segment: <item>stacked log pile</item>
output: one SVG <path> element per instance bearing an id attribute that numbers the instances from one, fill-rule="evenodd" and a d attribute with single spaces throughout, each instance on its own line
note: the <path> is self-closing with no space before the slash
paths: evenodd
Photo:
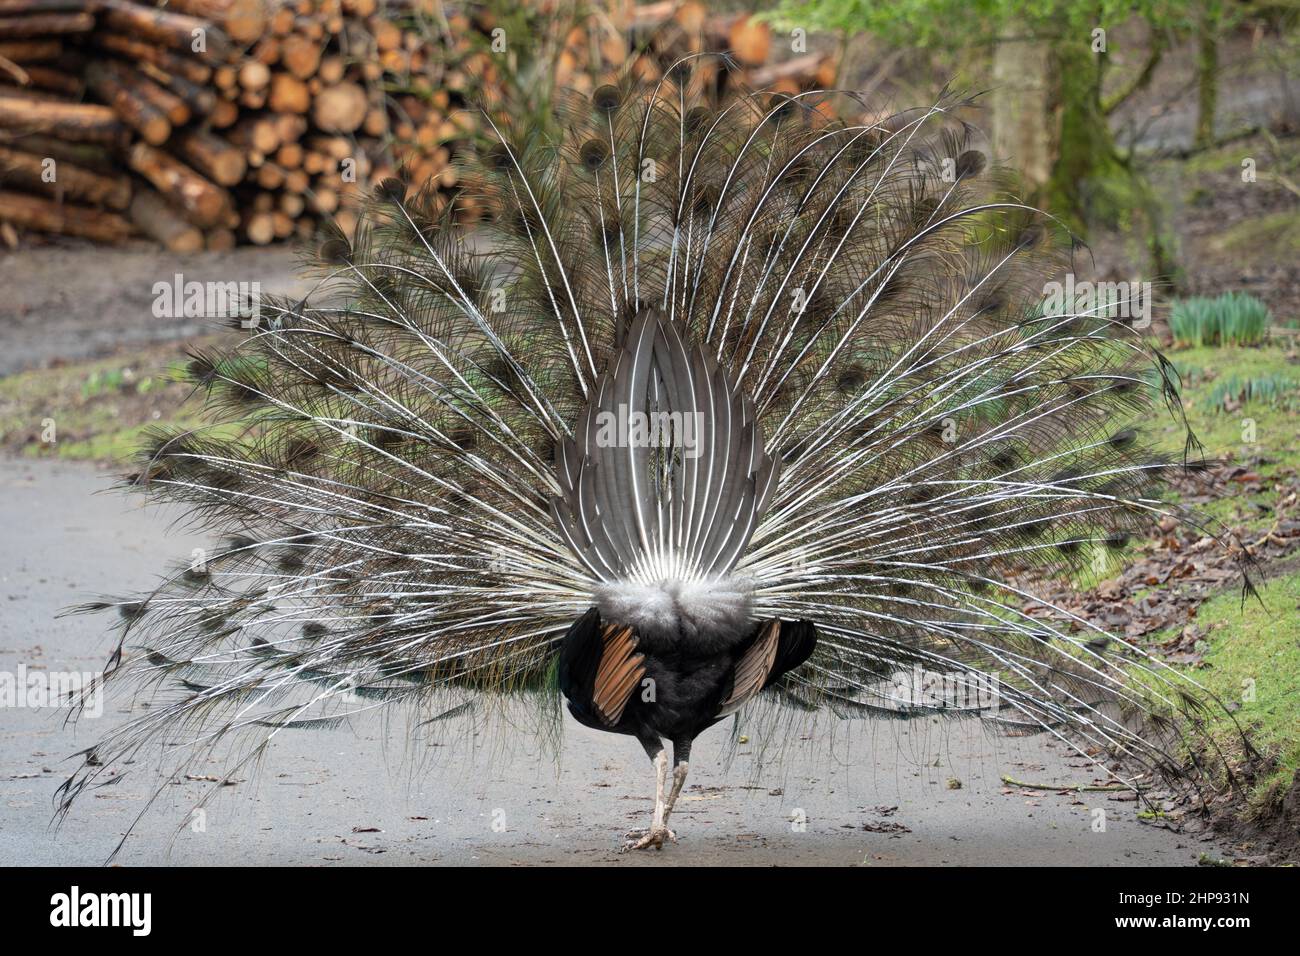
<path id="1" fill-rule="evenodd" d="M 660 0 L 627 8 L 620 30 L 611 30 L 607 18 L 592 17 L 569 33 L 555 69 L 558 83 L 587 91 L 592 77 L 618 72 L 630 56 L 629 70 L 642 81 L 656 82 L 676 63 L 695 54 L 726 52 L 730 60 L 702 56 L 692 60 L 696 81 L 711 88 L 720 100 L 738 89 L 763 90 L 786 94 L 834 86 L 836 75 L 835 59 L 827 53 L 806 51 L 806 37 L 776 35 L 768 23 L 744 13 L 710 13 L 706 4 L 697 0 Z"/>
<path id="2" fill-rule="evenodd" d="M 110 243 L 143 233 L 179 253 L 310 237 L 325 218 L 351 232 L 364 191 L 402 168 L 410 182 L 449 192 L 457 187 L 456 154 L 480 132 L 474 103 L 508 109 L 502 70 L 489 41 L 495 18 L 484 8 L 451 9 L 438 0 L 160 0 L 0 0 L 0 239 L 14 246 L 18 230 L 77 236 Z M 798 65 L 790 75 L 763 76 L 771 39 L 766 28 L 742 16 L 710 16 L 696 0 L 667 0 L 578 18 L 555 57 L 555 82 L 582 89 L 631 69 L 644 79 L 655 79 L 680 55 L 707 49 L 730 49 L 752 83 L 792 91 L 822 82 L 823 61 Z M 458 199 L 457 211 L 473 217 L 472 197 Z M 565 0 L 529 0 L 538 10 Z"/>

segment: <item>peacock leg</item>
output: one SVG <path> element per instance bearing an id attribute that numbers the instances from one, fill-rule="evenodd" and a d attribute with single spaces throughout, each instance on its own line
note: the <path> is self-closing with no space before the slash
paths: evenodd
<path id="1" fill-rule="evenodd" d="M 668 761 L 666 751 L 661 747 L 653 758 L 656 774 L 656 788 L 655 807 L 651 827 L 647 830 L 634 830 L 627 833 L 628 838 L 623 851 L 650 848 L 662 849 L 665 839 L 675 840 L 675 836 L 666 826 L 666 800 L 665 795 Z"/>
<path id="2" fill-rule="evenodd" d="M 689 758 L 692 741 L 687 739 L 674 741 L 673 754 L 674 765 L 673 772 L 673 784 L 667 799 L 663 820 L 665 827 L 685 782 L 689 767 Z"/>

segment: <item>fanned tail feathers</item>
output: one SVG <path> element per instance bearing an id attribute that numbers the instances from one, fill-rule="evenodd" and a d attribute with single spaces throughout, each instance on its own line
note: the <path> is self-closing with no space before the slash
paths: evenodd
<path id="1" fill-rule="evenodd" d="M 512 693 L 553 687 L 557 645 L 574 619 L 621 587 L 670 585 L 678 599 L 726 584 L 738 593 L 734 617 L 815 621 L 820 636 L 813 656 L 775 689 L 799 705 L 898 716 L 952 709 L 899 691 L 898 673 L 923 672 L 997 683 L 996 704 L 968 711 L 1011 732 L 1045 731 L 1176 774 L 1182 761 L 1152 723 L 1199 720 L 1204 695 L 1188 679 L 1081 620 L 1076 630 L 1021 610 L 1029 596 L 1009 581 L 1016 570 L 1066 571 L 1172 509 L 1158 492 L 1173 463 L 1151 450 L 1141 428 L 1158 402 L 1175 397 L 1169 367 L 1126 322 L 1104 314 L 1043 314 L 1044 283 L 1065 264 L 1054 222 L 1019 202 L 971 144 L 967 102 L 947 94 L 932 107 L 857 126 L 826 120 L 817 95 L 745 97 L 714 107 L 668 79 L 648 91 L 610 85 L 565 106 L 562 143 L 495 126 L 499 144 L 468 160 L 462 180 L 494 220 L 472 234 L 456 224 L 457 204 L 388 180 L 353 238 L 328 235 L 318 251 L 319 290 L 303 301 L 262 303 L 261 324 L 227 355 L 195 355 L 190 373 L 208 397 L 211 427 L 154 436 L 131 485 L 177 503 L 222 540 L 201 563 L 180 568 L 153 592 L 119 604 L 121 641 L 105 682 L 159 692 L 152 706 L 106 734 L 64 791 L 64 808 L 106 768 L 153 744 L 185 759 L 222 741 L 251 761 L 280 727 L 321 726 L 403 700 L 425 721 Z M 597 440 L 597 415 L 619 407 L 698 414 L 697 447 L 611 447 Z"/>

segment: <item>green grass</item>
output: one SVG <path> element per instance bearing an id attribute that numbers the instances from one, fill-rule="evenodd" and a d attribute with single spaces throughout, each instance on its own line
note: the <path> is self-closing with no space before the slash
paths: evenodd
<path id="1" fill-rule="evenodd" d="M 1233 375 L 1216 382 L 1204 400 L 1205 407 L 1216 412 L 1227 412 L 1231 403 L 1257 402 L 1278 408 L 1294 411 L 1300 396 L 1300 381 L 1286 374 L 1271 373 L 1257 377 L 1239 378 Z"/>
<path id="2" fill-rule="evenodd" d="M 1174 351 L 1170 357 L 1183 375 L 1182 400 L 1188 422 L 1208 458 L 1246 463 L 1264 478 L 1300 462 L 1300 431 L 1297 427 L 1295 408 L 1298 399 L 1294 385 L 1300 380 L 1300 367 L 1288 361 L 1285 347 L 1271 343 L 1258 348 L 1202 347 Z M 1257 526 L 1270 520 L 1236 497 L 1225 497 L 1198 507 L 1211 517 Z M 1169 416 L 1160 417 L 1160 445 L 1172 455 L 1182 452 L 1185 432 L 1180 422 Z M 1228 412 L 1223 399 L 1230 390 L 1242 404 Z M 1264 494 L 1257 499 L 1268 504 L 1271 495 Z M 1289 393 L 1283 383 L 1293 385 Z"/>
<path id="3" fill-rule="evenodd" d="M 1228 292 L 1214 298 L 1196 297 L 1176 301 L 1171 310 L 1169 325 L 1177 345 L 1184 346 L 1225 345 L 1254 345 L 1262 343 L 1267 336 L 1272 317 L 1266 305 L 1255 297 L 1240 292 Z"/>
<path id="4" fill-rule="evenodd" d="M 1290 453 L 1298 459 L 1296 419 L 1283 404 L 1275 404 L 1263 391 L 1237 397 L 1245 399 L 1240 408 L 1232 412 L 1225 411 L 1221 395 L 1227 383 L 1300 381 L 1300 366 L 1289 362 L 1285 346 L 1271 343 L 1260 348 L 1202 347 L 1176 350 L 1169 356 L 1183 377 L 1182 398 L 1188 422 L 1210 456 L 1249 457 L 1260 453 L 1270 457 Z M 1182 448 L 1182 427 L 1170 417 L 1163 428 L 1167 449 Z M 1253 424 L 1255 442 L 1247 441 Z"/>
<path id="5" fill-rule="evenodd" d="M 1250 599 L 1243 609 L 1240 592 L 1233 588 L 1201 605 L 1195 622 L 1207 632 L 1206 666 L 1188 672 L 1225 701 L 1241 705 L 1235 716 L 1243 726 L 1250 726 L 1255 747 L 1277 760 L 1277 770 L 1251 787 L 1250 808 L 1262 812 L 1290 784 L 1300 766 L 1300 570 L 1279 576 L 1260 587 L 1264 605 Z M 1300 430 L 1293 404 L 1300 368 L 1288 360 L 1285 345 L 1270 343 L 1258 348 L 1203 346 L 1173 351 L 1170 357 L 1184 377 L 1182 395 L 1188 421 L 1210 458 L 1225 458 L 1247 466 L 1265 479 L 1300 462 Z M 1274 516 L 1253 508 L 1243 497 L 1224 497 L 1196 507 L 1205 515 L 1256 530 L 1270 525 Z M 1236 752 L 1236 728 L 1225 715 L 1210 730 L 1227 752 Z M 1163 426 L 1164 445 L 1171 451 L 1181 448 L 1183 430 L 1171 420 Z M 1253 681 L 1255 700 L 1244 701 L 1245 681 Z M 1242 405 L 1227 412 L 1223 399 L 1229 394 Z M 1270 492 L 1252 496 L 1256 502 L 1271 503 L 1275 496 Z M 1171 632 L 1153 638 L 1157 643 L 1172 638 Z"/>
<path id="6" fill-rule="evenodd" d="M 1201 606 L 1196 623 L 1207 632 L 1208 651 L 1203 656 L 1205 666 L 1189 673 L 1231 707 L 1236 704 L 1235 721 L 1250 731 L 1254 746 L 1277 763 L 1274 771 L 1254 782 L 1250 796 L 1251 809 L 1264 812 L 1290 785 L 1300 767 L 1300 571 L 1294 571 L 1259 585 L 1263 603 L 1248 599 L 1243 609 L 1240 593 L 1234 590 L 1216 597 Z M 1228 753 L 1237 751 L 1237 729 L 1232 719 L 1225 714 L 1212 721 L 1211 732 Z M 1172 632 L 1157 636 L 1156 642 L 1171 639 Z"/>
<path id="7" fill-rule="evenodd" d="M 0 379 L 0 447 L 23 456 L 96 461 L 122 465 L 140 448 L 141 433 L 152 425 L 167 424 L 190 428 L 199 424 L 200 401 L 182 403 L 193 387 L 180 381 L 179 374 L 183 359 L 179 346 L 167 346 L 132 355 L 30 371 Z M 55 442 L 44 441 L 47 422 L 54 423 Z"/>
<path id="8" fill-rule="evenodd" d="M 1240 591 L 1232 588 L 1202 604 L 1194 621 L 1207 633 L 1203 666 L 1185 671 L 1235 710 L 1214 718 L 1209 729 L 1220 750 L 1231 757 L 1241 753 L 1237 723 L 1249 730 L 1254 747 L 1274 761 L 1272 770 L 1250 783 L 1244 812 L 1264 818 L 1277 813 L 1277 801 L 1288 791 L 1300 769 L 1300 571 L 1291 571 L 1259 585 L 1263 603 L 1249 599 L 1243 608 Z M 1258 347 L 1210 346 L 1176 349 L 1168 353 L 1183 379 L 1181 391 L 1188 422 L 1203 445 L 1206 457 L 1236 462 L 1263 476 L 1265 487 L 1269 477 L 1300 465 L 1300 430 L 1295 403 L 1300 367 L 1288 360 L 1286 343 L 1270 342 Z M 1195 507 L 1204 515 L 1242 528 L 1261 529 L 1271 525 L 1274 514 L 1256 509 L 1251 502 L 1271 504 L 1276 496 L 1271 491 L 1250 495 L 1228 495 Z M 1096 563 L 1088 561 L 1069 578 L 1074 588 L 1091 589 L 1118 573 L 1139 554 L 1132 550 L 1109 554 L 1099 549 Z M 1159 444 L 1172 454 L 1181 454 L 1186 430 L 1171 416 L 1160 416 Z M 1171 631 L 1148 638 L 1155 646 L 1176 635 Z M 1239 405 L 1229 411 L 1224 399 L 1230 395 Z"/>
<path id="9" fill-rule="evenodd" d="M 1260 585 L 1263 605 L 1251 599 L 1243 608 L 1239 589 L 1231 588 L 1200 606 L 1195 622 L 1207 633 L 1203 665 L 1185 672 L 1236 709 L 1232 717 L 1249 730 L 1255 747 L 1275 761 L 1274 769 L 1251 784 L 1246 811 L 1263 815 L 1276 811 L 1276 800 L 1289 789 L 1300 767 L 1300 571 L 1290 571 Z M 1266 487 L 1271 476 L 1300 465 L 1300 428 L 1294 402 L 1300 367 L 1287 358 L 1288 343 L 1270 342 L 1258 347 L 1209 346 L 1175 349 L 1168 354 L 1182 377 L 1181 393 L 1188 422 L 1209 458 L 1233 461 L 1261 475 Z M 1248 530 L 1269 527 L 1275 516 L 1251 503 L 1271 504 L 1276 496 L 1270 491 L 1247 496 L 1230 494 L 1194 507 L 1207 516 Z M 1134 549 L 1111 554 L 1098 549 L 1097 562 L 1089 561 L 1069 577 L 1071 585 L 1082 590 L 1096 587 L 1140 554 Z M 1181 454 L 1186 431 L 1176 418 L 1162 414 L 1157 422 L 1158 444 L 1171 454 Z M 1225 714 L 1212 721 L 1210 732 L 1222 751 L 1230 756 L 1240 753 L 1239 735 L 1232 718 Z M 1153 646 L 1172 639 L 1173 631 L 1150 637 Z M 1228 410 L 1224 400 L 1230 394 L 1240 405 Z"/>
<path id="10" fill-rule="evenodd" d="M 1270 344 L 1260 348 L 1204 347 L 1174 351 L 1170 356 L 1182 378 L 1181 394 L 1187 421 L 1207 458 L 1241 462 L 1255 461 L 1250 467 L 1264 478 L 1300 462 L 1300 432 L 1291 403 L 1266 400 L 1263 390 L 1248 395 L 1236 411 L 1225 412 L 1221 393 L 1226 383 L 1300 379 L 1300 368 L 1288 362 L 1284 347 Z M 1142 553 L 1131 547 L 1115 553 L 1099 545 L 1087 546 L 1086 559 L 1068 573 L 1065 579 L 1077 590 L 1090 590 L 1120 573 Z M 1226 496 L 1195 506 L 1207 518 L 1253 530 L 1268 526 L 1273 515 L 1255 508 L 1241 496 Z M 1157 415 L 1156 445 L 1175 458 L 1183 454 L 1186 430 L 1178 418 L 1162 413 Z M 1253 496 L 1256 502 L 1271 504 L 1275 494 L 1267 492 Z"/>

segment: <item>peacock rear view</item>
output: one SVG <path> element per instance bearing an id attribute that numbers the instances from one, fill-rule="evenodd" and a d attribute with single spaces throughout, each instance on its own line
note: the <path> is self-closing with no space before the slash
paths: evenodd
<path id="1" fill-rule="evenodd" d="M 493 221 L 472 234 L 457 224 L 458 205 L 386 180 L 353 239 L 331 234 L 318 248 L 318 290 L 300 302 L 261 303 L 259 322 L 228 355 L 195 354 L 189 374 L 207 394 L 211 428 L 156 434 L 129 484 L 184 507 L 223 543 L 146 595 L 119 603 L 121 636 L 104 681 L 153 692 L 152 705 L 102 737 L 61 792 L 62 809 L 147 745 L 183 762 L 222 745 L 231 772 L 258 758 L 280 728 L 331 725 L 372 709 L 409 703 L 421 723 L 528 692 L 559 701 L 583 724 L 636 737 L 656 768 L 652 826 L 629 836 L 629 847 L 663 847 L 694 737 L 766 692 L 793 706 L 881 716 L 962 715 L 1010 733 L 1051 732 L 1089 753 L 1119 756 L 1138 778 L 1184 774 L 1177 734 L 1201 720 L 1203 693 L 1190 681 L 1085 621 L 1028 616 L 1016 574 L 1064 572 L 1170 511 L 1159 490 L 1174 463 L 1154 453 L 1141 433 L 1160 403 L 1178 409 L 1170 368 L 1131 325 L 1107 312 L 1044 309 L 1044 285 L 1069 263 L 1053 220 L 1018 202 L 972 144 L 967 102 L 948 95 L 931 107 L 860 125 L 828 120 L 819 96 L 748 96 L 717 106 L 694 94 L 684 70 L 651 87 L 605 86 L 561 109 L 562 139 L 492 124 L 497 142 L 466 164 L 465 187 Z M 918 671 L 997 690 L 974 707 L 908 692 L 897 676 Z"/>

